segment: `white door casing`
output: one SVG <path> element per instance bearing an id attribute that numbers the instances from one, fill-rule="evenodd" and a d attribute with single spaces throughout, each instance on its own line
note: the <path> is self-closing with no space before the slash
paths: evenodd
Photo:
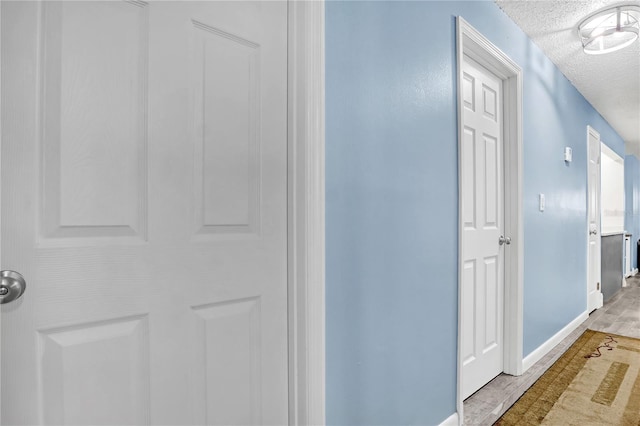
<path id="1" fill-rule="evenodd" d="M 324 0 L 312 1 L 297 0 L 289 2 L 289 143 L 288 147 L 290 176 L 289 183 L 289 318 L 290 408 L 289 425 L 325 425 L 325 206 L 325 164 L 324 159 L 325 133 L 325 122 L 324 7 Z"/>
<path id="2" fill-rule="evenodd" d="M 2 73 L 4 69 L 2 61 L 2 53 L 0 48 L 0 177 L 1 175 L 1 164 L 2 154 L 1 156 L 2 148 L 1 150 L 2 142 L 2 111 L 3 113 L 1 98 L 2 100 Z M 1 393 L 2 386 L 2 382 L 1 367 L 0 369 L 0 424 L 2 417 L 2 391 Z M 0 367 L 2 364 L 2 341 L 1 337 L 2 323 L 2 316 L 0 313 Z M 1 47 L 2 33 L 2 8 L 0 5 L 0 45 Z M 0 184 L 0 213 L 3 206 L 2 198 L 2 190 Z M 1 229 L 2 215 L 0 214 L 0 241 L 2 241 L 2 234 Z M 1 271 L 2 248 L 0 242 L 0 269 Z"/>
<path id="3" fill-rule="evenodd" d="M 245 5 L 237 22 L 225 15 L 239 6 L 213 2 L 183 5 L 132 3 L 47 3 L 3 4 L 3 64 L 12 63 L 3 70 L 3 109 L 2 167 L 3 199 L 3 268 L 23 271 L 31 284 L 24 298 L 3 308 L 3 417 L 7 423 L 211 423 L 285 423 L 287 418 L 286 173 L 286 4 Z M 259 12 L 270 16 L 266 21 L 245 21 Z M 269 281 L 283 284 L 265 290 Z M 212 73 L 195 72 L 211 67 Z"/>
<path id="4" fill-rule="evenodd" d="M 462 203 L 461 208 L 463 225 L 462 246 L 462 322 L 463 398 L 467 397 L 503 371 L 503 336 L 504 252 L 509 245 L 499 243 L 500 237 L 504 238 L 504 198 L 502 112 L 502 81 L 485 68 L 465 55 L 462 68 L 463 132 L 461 173 L 462 177 Z"/>
<path id="5" fill-rule="evenodd" d="M 504 250 L 503 357 L 502 372 L 513 375 L 522 375 L 523 323 L 523 255 L 522 164 L 522 124 L 523 120 L 522 109 L 523 77 L 522 69 L 460 16 L 457 19 L 457 59 L 458 127 L 459 237 L 458 338 L 458 356 L 457 413 L 459 418 L 464 418 L 464 400 L 468 394 L 464 384 L 466 380 L 464 362 L 468 355 L 464 350 L 464 321 L 465 309 L 464 304 L 465 250 L 464 239 L 465 235 L 464 190 L 464 162 L 465 124 L 462 118 L 464 114 L 464 57 L 469 57 L 501 80 L 503 93 L 502 128 L 503 143 L 504 209 L 503 224 L 505 236 L 511 237 L 511 244 Z"/>
<path id="6" fill-rule="evenodd" d="M 600 172 L 601 147 L 600 134 L 588 125 L 587 130 L 588 169 L 588 207 L 587 272 L 587 311 L 590 312 L 603 306 L 603 296 L 601 288 L 601 216 L 600 197 L 601 171 Z"/>

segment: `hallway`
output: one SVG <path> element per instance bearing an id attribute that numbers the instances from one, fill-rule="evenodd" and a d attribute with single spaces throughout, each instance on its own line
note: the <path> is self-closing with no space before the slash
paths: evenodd
<path id="1" fill-rule="evenodd" d="M 640 274 L 626 279 L 627 285 L 620 290 L 601 308 L 593 312 L 586 321 L 582 324 L 550 352 L 521 376 L 517 377 L 502 374 L 494 379 L 464 402 L 464 425 L 491 425 L 544 373 L 587 328 L 598 331 L 607 332 L 631 337 L 640 338 Z"/>

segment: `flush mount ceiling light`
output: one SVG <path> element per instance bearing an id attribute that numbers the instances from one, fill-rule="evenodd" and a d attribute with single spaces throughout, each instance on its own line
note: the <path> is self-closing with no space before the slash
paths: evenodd
<path id="1" fill-rule="evenodd" d="M 582 42 L 583 48 L 585 53 L 595 55 L 609 53 L 621 49 L 630 45 L 637 40 L 640 34 L 640 7 L 633 5 L 617 5 L 600 11 L 585 18 L 578 26 L 578 32 Z"/>

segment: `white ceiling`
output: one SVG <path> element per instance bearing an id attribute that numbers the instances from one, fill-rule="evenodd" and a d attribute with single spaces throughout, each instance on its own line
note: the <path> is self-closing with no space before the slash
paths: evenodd
<path id="1" fill-rule="evenodd" d="M 568 0 L 555 1 L 539 0 L 495 0 L 498 5 L 545 53 L 572 83 L 617 132 L 626 143 L 628 153 L 634 153 L 640 157 L 640 40 L 622 50 L 603 55 L 588 55 L 584 53 L 577 32 L 577 26 L 584 17 L 600 9 L 622 3 L 603 0 L 580 1 Z M 623 3 L 640 5 L 640 0 Z"/>

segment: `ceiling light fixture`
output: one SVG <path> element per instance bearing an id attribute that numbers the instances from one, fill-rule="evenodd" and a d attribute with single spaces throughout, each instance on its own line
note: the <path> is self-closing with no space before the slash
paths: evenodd
<path id="1" fill-rule="evenodd" d="M 640 7 L 633 5 L 618 5 L 618 6 L 607 8 L 593 14 L 584 19 L 578 26 L 578 32 L 582 42 L 583 48 L 585 53 L 594 55 L 614 52 L 630 45 L 639 38 L 640 32 Z"/>

